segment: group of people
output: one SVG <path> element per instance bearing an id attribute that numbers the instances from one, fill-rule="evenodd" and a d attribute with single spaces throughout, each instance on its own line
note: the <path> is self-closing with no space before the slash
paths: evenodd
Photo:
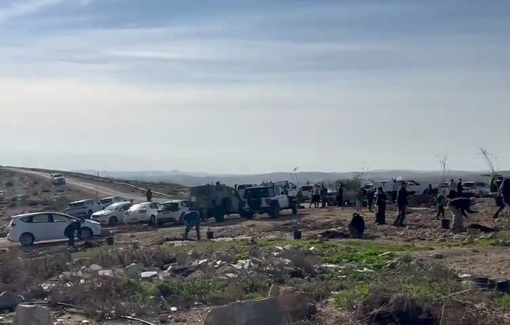
<path id="1" fill-rule="evenodd" d="M 328 201 L 327 198 L 328 191 L 327 187 L 323 184 L 315 184 L 311 190 L 311 196 L 309 208 L 313 206 L 316 208 L 320 207 L 319 206 L 323 208 L 326 207 Z M 298 193 L 298 196 L 302 196 L 302 190 L 300 189 Z"/>

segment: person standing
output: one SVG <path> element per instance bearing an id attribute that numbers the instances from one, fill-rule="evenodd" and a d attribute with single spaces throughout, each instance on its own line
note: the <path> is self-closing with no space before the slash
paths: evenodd
<path id="1" fill-rule="evenodd" d="M 458 179 L 460 180 L 457 183 L 457 187 L 456 185 L 457 189 L 457 197 L 462 197 L 463 192 L 463 188 L 462 179 Z"/>
<path id="2" fill-rule="evenodd" d="M 313 189 L 312 199 L 310 203 L 310 209 L 312 205 L 313 204 L 315 208 L 317 208 L 319 207 L 320 197 L 320 185 L 318 184 L 316 184 Z"/>
<path id="3" fill-rule="evenodd" d="M 152 200 L 153 194 L 150 188 L 148 190 L 147 188 L 146 194 L 147 202 L 151 202 Z"/>
<path id="4" fill-rule="evenodd" d="M 327 195 L 328 191 L 325 185 L 323 184 L 322 184 L 320 193 L 321 197 L 321 201 L 322 205 L 321 208 L 325 208 L 327 203 Z"/>
<path id="5" fill-rule="evenodd" d="M 379 187 L 377 193 L 377 198 L 376 202 L 377 208 L 376 219 L 376 223 L 379 225 L 384 225 L 385 223 L 386 202 L 386 195 L 384 192 L 382 187 Z"/>
<path id="6" fill-rule="evenodd" d="M 367 200 L 368 208 L 370 212 L 372 212 L 372 208 L 374 199 L 374 195 L 375 195 L 374 191 L 371 187 L 367 192 L 367 196 L 366 194 Z"/>
<path id="7" fill-rule="evenodd" d="M 445 209 L 446 201 L 445 192 L 443 189 L 442 192 L 438 195 L 436 199 L 436 203 L 438 207 L 438 212 L 436 216 L 436 220 L 439 220 L 439 217 L 441 214 L 444 219 L 445 217 Z"/>
<path id="8" fill-rule="evenodd" d="M 356 193 L 356 211 L 360 212 L 362 208 L 364 199 L 365 199 L 365 193 L 363 188 L 359 188 L 357 192 Z"/>
<path id="9" fill-rule="evenodd" d="M 68 247 L 75 247 L 75 238 L 76 234 L 78 234 L 81 228 L 81 225 L 82 219 L 78 219 L 71 221 L 69 225 L 64 229 L 64 236 L 68 238 Z"/>
<path id="10" fill-rule="evenodd" d="M 398 186 L 397 182 L 394 178 L 392 185 L 392 202 L 395 203 L 397 199 L 397 196 Z"/>
<path id="11" fill-rule="evenodd" d="M 458 197 L 452 200 L 448 203 L 448 207 L 453 217 L 453 220 L 451 228 L 452 232 L 457 232 L 463 229 L 463 217 L 467 217 L 466 212 L 471 213 L 477 212 L 470 209 L 470 207 L 472 202 L 471 198 Z"/>
<path id="12" fill-rule="evenodd" d="M 450 183 L 449 181 L 449 193 L 448 197 L 451 199 L 454 199 L 456 196 L 456 182 L 455 184 L 454 179 L 451 179 Z"/>
<path id="13" fill-rule="evenodd" d="M 344 203 L 343 198 L 344 193 L 344 189 L 342 184 L 341 183 L 337 193 L 337 204 L 339 207 L 343 207 Z"/>
<path id="14" fill-rule="evenodd" d="M 404 227 L 405 225 L 404 223 L 406 215 L 406 209 L 408 205 L 408 200 L 407 195 L 408 197 L 406 186 L 406 182 L 402 182 L 401 186 L 397 194 L 397 201 L 398 213 L 397 217 L 394 222 L 394 225 L 400 227 Z"/>
<path id="15" fill-rule="evenodd" d="M 200 235 L 200 214 L 199 212 L 195 210 L 190 210 L 192 211 L 188 211 L 183 217 L 183 221 L 184 220 L 186 225 L 184 237 L 184 240 L 188 240 L 189 233 L 193 227 L 196 231 L 197 240 L 200 240 L 201 236 Z"/>
<path id="16" fill-rule="evenodd" d="M 507 205 L 510 206 L 510 178 L 503 179 L 497 193 L 499 201 L 500 200 L 502 200 L 499 205 L 498 209 L 493 217 L 495 219 L 497 219 L 499 215 Z"/>

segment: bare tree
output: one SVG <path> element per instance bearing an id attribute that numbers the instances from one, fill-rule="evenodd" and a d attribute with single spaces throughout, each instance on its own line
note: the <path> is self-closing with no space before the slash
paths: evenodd
<path id="1" fill-rule="evenodd" d="M 494 155 L 489 153 L 485 148 L 481 147 L 480 149 L 479 147 L 480 152 L 483 156 L 485 160 L 486 164 L 489 168 L 492 174 L 496 174 L 496 170 L 491 158 L 491 156 L 496 156 Z M 497 160 L 497 157 L 496 158 Z"/>
<path id="2" fill-rule="evenodd" d="M 436 156 L 438 157 L 441 169 L 442 182 L 446 182 L 447 178 L 448 165 L 447 158 L 446 156 L 440 157 L 441 156 Z"/>

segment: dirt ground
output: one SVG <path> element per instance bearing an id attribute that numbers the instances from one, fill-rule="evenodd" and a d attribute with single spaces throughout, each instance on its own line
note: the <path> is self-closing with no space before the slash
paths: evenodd
<path id="1" fill-rule="evenodd" d="M 336 238 L 326 241 L 327 249 L 320 255 L 328 260 L 328 254 L 345 245 L 358 250 L 361 255 L 360 265 L 369 269 L 378 264 L 385 254 L 401 250 L 420 263 L 437 263 L 444 265 L 457 274 L 465 274 L 498 278 L 510 278 L 510 258 L 506 250 L 510 243 L 510 216 L 508 211 L 504 212 L 498 220 L 491 218 L 496 208 L 492 199 L 479 198 L 475 207 L 478 212 L 465 220 L 465 225 L 479 224 L 496 229 L 496 233 L 464 232 L 455 234 L 446 229 L 442 229 L 440 220 L 436 220 L 434 207 L 411 207 L 404 228 L 393 227 L 392 223 L 396 213 L 394 207 L 389 206 L 387 214 L 387 225 L 375 225 L 374 214 L 365 208 L 361 212 L 367 226 L 362 240 Z M 180 240 L 184 230 L 183 226 L 171 226 L 159 228 L 141 225 L 127 226 L 123 225 L 109 229 L 115 238 L 115 247 L 100 246 L 84 249 L 72 254 L 75 261 L 85 259 L 91 262 L 91 256 L 106 254 L 124 254 L 128 251 L 165 249 L 171 253 L 199 251 L 234 250 L 243 249 L 239 256 L 245 256 L 246 244 L 268 246 L 300 245 L 312 250 L 314 245 L 322 246 L 322 236 L 317 236 L 327 230 L 335 229 L 340 234 L 348 234 L 347 227 L 354 209 L 346 207 L 308 208 L 306 204 L 296 217 L 285 211 L 277 220 L 258 215 L 252 220 L 243 219 L 236 215 L 229 216 L 222 224 L 210 221 L 201 225 L 203 238 L 208 230 L 214 233 L 214 240 L 188 241 Z M 91 197 L 90 192 L 67 186 L 52 186 L 48 179 L 0 169 L 0 223 L 6 225 L 10 216 L 24 212 L 47 210 L 63 210 L 70 201 Z M 26 260 L 67 253 L 65 244 L 37 245 L 29 249 L 23 249 L 11 244 L 0 243 L 0 247 L 8 247 L 11 253 Z M 174 323 L 201 324 L 209 306 L 196 306 L 190 309 L 184 309 L 171 313 Z M 56 318 L 63 319 L 63 324 L 79 324 L 90 317 L 55 310 Z M 145 184 L 140 185 L 171 193 L 184 192 L 183 188 L 164 188 L 173 185 Z M 133 191 L 130 187 L 101 181 L 102 186 L 109 186 L 116 191 Z M 303 241 L 294 241 L 293 235 L 295 229 L 302 230 Z M 158 324 L 156 316 L 146 315 L 144 319 Z M 103 324 L 127 324 L 125 320 L 107 322 Z M 192 231 L 191 240 L 196 235 Z M 367 260 L 362 258 L 367 253 Z M 13 315 L 6 314 L 7 319 Z M 210 255 L 203 257 L 211 259 Z"/>

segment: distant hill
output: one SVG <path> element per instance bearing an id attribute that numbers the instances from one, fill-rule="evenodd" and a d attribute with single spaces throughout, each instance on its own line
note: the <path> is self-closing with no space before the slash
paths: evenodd
<path id="1" fill-rule="evenodd" d="M 100 171 L 98 176 L 135 180 L 155 182 L 169 182 L 179 184 L 186 186 L 195 186 L 218 181 L 232 186 L 236 184 L 251 183 L 258 184 L 264 181 L 271 181 L 292 180 L 290 173 L 284 172 L 277 172 L 264 174 L 238 175 L 198 173 L 190 173 L 173 170 L 171 171 L 138 171 L 130 172 Z M 411 179 L 423 183 L 429 183 L 433 184 L 441 181 L 441 173 L 437 171 L 379 170 L 374 170 L 367 173 L 367 178 L 374 180 L 387 180 L 400 177 Z M 335 181 L 339 179 L 348 179 L 358 174 L 358 172 L 347 172 L 343 173 L 329 172 L 301 172 L 296 175 L 300 183 L 315 183 L 325 181 Z M 487 171 L 449 171 L 447 178 L 452 178 L 456 179 L 461 178 L 465 181 L 488 181 L 487 177 L 482 176 Z M 77 170 L 74 172 L 97 175 L 97 171 L 89 170 Z M 499 173 L 506 175 L 510 175 L 510 171 L 503 171 Z"/>

